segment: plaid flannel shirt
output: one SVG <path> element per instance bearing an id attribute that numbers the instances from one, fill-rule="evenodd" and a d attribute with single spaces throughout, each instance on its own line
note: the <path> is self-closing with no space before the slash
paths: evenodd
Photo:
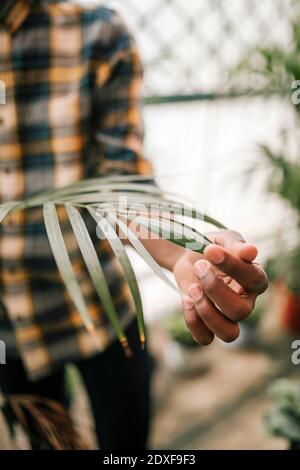
<path id="1" fill-rule="evenodd" d="M 105 6 L 89 9 L 70 2 L 52 2 L 16 0 L 5 0 L 0 19 L 0 80 L 6 84 L 6 104 L 0 104 L 0 202 L 21 199 L 35 192 L 65 185 L 87 177 L 114 172 L 131 173 L 150 173 L 151 167 L 141 155 L 143 132 L 140 110 L 140 96 L 142 80 L 142 70 L 140 58 L 132 36 L 117 12 Z M 95 354 L 94 345 L 82 324 L 79 314 L 69 298 L 56 267 L 47 238 L 41 209 L 31 209 L 10 215 L 0 226 L 0 338 L 6 342 L 8 356 L 21 357 L 30 378 L 34 380 L 47 375 L 68 361 L 77 360 Z M 61 208 L 59 215 L 75 271 L 97 329 L 103 350 L 115 337 L 85 268 L 66 216 Z M 135 314 L 128 289 L 117 261 L 110 251 L 107 242 L 97 239 L 95 226 L 91 220 L 87 220 L 114 299 L 115 305 L 124 327 L 131 321 Z"/>

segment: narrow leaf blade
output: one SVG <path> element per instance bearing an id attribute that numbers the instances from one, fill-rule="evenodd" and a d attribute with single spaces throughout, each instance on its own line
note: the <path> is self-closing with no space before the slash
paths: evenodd
<path id="1" fill-rule="evenodd" d="M 143 313 L 142 302 L 140 293 L 136 277 L 127 253 L 115 230 L 114 229 L 108 219 L 101 214 L 94 208 L 90 207 L 89 210 L 91 214 L 105 235 L 107 240 L 120 263 L 124 273 L 124 275 L 132 295 L 136 310 L 141 343 L 145 344 L 145 330 Z"/>
<path id="2" fill-rule="evenodd" d="M 120 341 L 124 348 L 125 352 L 129 353 L 129 345 L 116 311 L 103 270 L 99 261 L 97 253 L 83 219 L 79 211 L 75 208 L 68 204 L 67 203 L 66 208 L 71 225 L 86 265 L 97 293 L 100 299 L 114 329 Z"/>
<path id="3" fill-rule="evenodd" d="M 99 348 L 99 339 L 96 335 L 95 328 L 90 315 L 72 266 L 70 259 L 63 237 L 58 218 L 55 205 L 51 202 L 46 202 L 43 207 L 44 221 L 49 241 L 53 254 L 55 260 L 60 273 L 69 294 L 81 317 L 84 324 L 93 337 L 97 342 Z"/>

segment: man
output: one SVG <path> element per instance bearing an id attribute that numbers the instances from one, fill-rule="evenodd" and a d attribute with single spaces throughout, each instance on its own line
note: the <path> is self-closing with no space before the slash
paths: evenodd
<path id="1" fill-rule="evenodd" d="M 142 157 L 142 129 L 139 106 L 142 71 L 139 55 L 132 37 L 117 12 L 103 6 L 90 10 L 69 2 L 33 0 L 5 0 L 1 7 L 0 42 L 0 78 L 6 85 L 6 104 L 0 107 L 0 202 L 21 199 L 35 192 L 64 185 L 96 174 L 113 173 L 149 173 L 150 167 Z M 78 249 L 64 213 L 60 212 L 60 218 L 76 272 L 102 345 L 102 352 L 97 352 L 82 324 L 78 313 L 66 293 L 52 256 L 40 210 L 32 209 L 8 217 L 0 227 L 0 280 L 1 286 L 0 337 L 7 345 L 7 365 L 0 369 L 0 387 L 5 394 L 35 394 L 65 403 L 64 369 L 67 362 L 74 362 L 79 369 L 91 402 L 99 445 L 105 449 L 145 449 L 148 431 L 150 402 L 149 396 L 150 368 L 146 349 L 142 351 L 139 344 L 135 318 L 127 287 L 119 268 L 106 243 L 96 238 L 94 225 L 88 221 L 122 324 L 126 327 L 133 354 L 133 359 L 126 359 L 111 329 L 80 258 Z M 162 240 L 143 240 L 145 246 L 160 264 L 174 273 L 183 297 L 183 311 L 187 325 L 196 341 L 203 344 L 210 344 L 215 335 L 226 341 L 233 341 L 239 334 L 238 322 L 250 314 L 257 296 L 265 290 L 267 283 L 263 270 L 253 262 L 257 254 L 256 247 L 247 243 L 235 232 L 225 231 L 209 235 L 213 243 L 202 256 Z M 35 448 L 41 448 L 44 443 L 38 443 Z"/>

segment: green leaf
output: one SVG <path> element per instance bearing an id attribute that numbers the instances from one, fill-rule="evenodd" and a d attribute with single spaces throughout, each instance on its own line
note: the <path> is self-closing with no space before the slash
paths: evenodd
<path id="1" fill-rule="evenodd" d="M 153 233 L 159 237 L 170 241 L 182 247 L 186 248 L 190 245 L 191 249 L 198 252 L 203 252 L 204 246 L 210 243 L 203 234 L 185 224 L 172 219 L 159 219 L 159 220 L 145 216 L 136 216 L 132 219 L 138 224 L 139 224 L 150 232 Z"/>
<path id="2" fill-rule="evenodd" d="M 56 263 L 69 294 L 73 302 L 81 316 L 83 322 L 87 329 L 92 335 L 95 340 L 98 338 L 95 332 L 95 328 L 91 318 L 86 304 L 74 272 L 66 246 L 63 237 L 58 218 L 55 206 L 52 202 L 45 202 L 43 209 L 45 225 L 49 241 Z M 99 338 L 96 345 L 99 347 Z"/>
<path id="3" fill-rule="evenodd" d="M 19 202 L 13 201 L 9 202 L 6 202 L 0 205 L 0 224 L 6 216 L 15 208 L 19 205 Z"/>
<path id="4" fill-rule="evenodd" d="M 78 209 L 74 208 L 70 204 L 66 204 L 66 208 L 69 218 L 71 224 L 85 263 L 91 277 L 92 281 L 113 327 L 121 343 L 126 351 L 129 352 L 129 347 L 127 339 L 120 322 L 115 308 L 103 270 L 99 261 L 97 253 L 83 219 Z"/>
<path id="5" fill-rule="evenodd" d="M 300 442 L 300 421 L 299 417 L 294 414 L 292 410 L 287 410 L 283 408 L 280 405 L 274 404 L 267 414 L 265 418 L 266 428 L 272 435 L 286 438 L 293 442 Z"/>
<path id="6" fill-rule="evenodd" d="M 220 223 L 220 222 L 204 213 L 199 211 L 197 208 L 190 206 L 185 205 L 175 200 L 167 198 L 152 198 L 151 202 L 148 202 L 148 196 L 146 201 L 144 195 L 141 206 L 152 209 L 153 204 L 156 203 L 159 207 L 156 208 L 162 213 L 160 214 L 168 213 L 172 213 L 176 215 L 187 217 L 193 220 L 201 221 L 215 226 L 216 227 L 222 229 L 226 229 L 226 226 Z M 136 205 L 132 209 L 133 212 L 137 212 L 139 209 L 138 202 L 140 202 L 136 200 L 134 201 L 129 201 Z M 128 206 L 124 206 L 123 209 L 128 209 Z"/>
<path id="7" fill-rule="evenodd" d="M 145 340 L 145 331 L 143 313 L 142 302 L 136 277 L 127 253 L 114 228 L 109 220 L 109 216 L 105 217 L 98 211 L 90 206 L 89 211 L 106 237 L 107 240 L 120 263 L 124 273 L 124 275 L 130 289 L 135 305 L 140 336 L 141 343 L 144 344 Z"/>
<path id="8" fill-rule="evenodd" d="M 171 287 L 177 291 L 179 291 L 177 287 L 166 275 L 158 263 L 154 259 L 147 250 L 134 231 L 133 231 L 118 217 L 111 215 L 111 217 L 119 226 L 123 233 L 127 235 L 128 238 L 135 250 L 141 257 L 149 266 L 157 276 L 165 282 Z"/>

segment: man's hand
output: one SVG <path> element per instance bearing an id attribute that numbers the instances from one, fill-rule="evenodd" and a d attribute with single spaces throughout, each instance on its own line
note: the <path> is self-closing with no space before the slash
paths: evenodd
<path id="1" fill-rule="evenodd" d="M 227 342 L 235 340 L 239 335 L 239 329 L 238 322 L 246 318 L 253 310 L 257 296 L 266 290 L 268 284 L 265 272 L 259 265 L 253 262 L 257 255 L 256 246 L 246 243 L 238 232 L 224 230 L 207 234 L 207 237 L 214 243 L 206 248 L 203 255 L 192 252 L 186 250 L 178 259 L 173 267 L 173 271 L 183 296 L 183 306 L 185 321 L 195 340 L 204 345 L 211 343 L 215 335 Z"/>

